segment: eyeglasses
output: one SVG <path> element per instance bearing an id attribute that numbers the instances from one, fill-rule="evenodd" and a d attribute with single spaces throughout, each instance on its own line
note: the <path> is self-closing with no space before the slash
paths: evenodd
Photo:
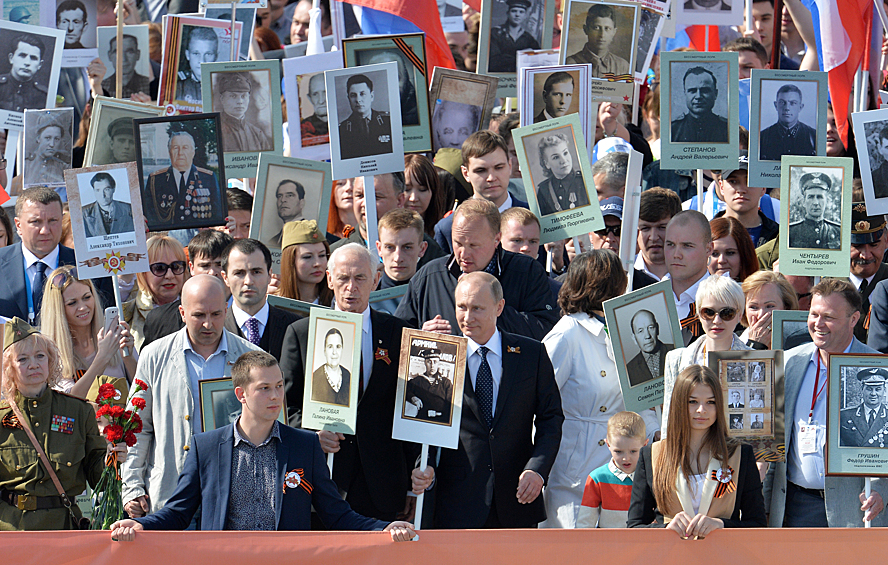
<path id="1" fill-rule="evenodd" d="M 731 321 L 737 315 L 737 309 L 728 307 L 725 307 L 717 311 L 709 308 L 700 308 L 700 317 L 709 323 L 715 319 L 716 315 L 720 317 L 722 321 Z"/>
<path id="2" fill-rule="evenodd" d="M 598 237 L 603 238 L 607 237 L 608 233 L 612 233 L 616 237 L 620 237 L 621 231 L 621 226 L 608 226 L 603 229 L 597 230 L 594 232 Z"/>
<path id="3" fill-rule="evenodd" d="M 166 275 L 167 271 L 171 269 L 174 275 L 180 275 L 184 273 L 186 264 L 185 261 L 178 260 L 180 261 L 175 261 L 170 264 L 160 262 L 154 263 L 149 265 L 150 272 L 157 277 L 163 277 Z"/>
<path id="4" fill-rule="evenodd" d="M 70 284 L 79 280 L 72 274 L 73 267 L 69 267 L 53 277 L 51 282 L 54 287 L 59 290 L 63 290 Z"/>

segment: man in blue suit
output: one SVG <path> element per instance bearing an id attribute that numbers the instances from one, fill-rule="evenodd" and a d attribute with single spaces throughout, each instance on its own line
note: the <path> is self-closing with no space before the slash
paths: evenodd
<path id="1" fill-rule="evenodd" d="M 342 530 L 387 530 L 394 541 L 408 541 L 416 535 L 412 525 L 406 522 L 387 523 L 359 515 L 340 497 L 337 487 L 330 478 L 325 458 L 315 433 L 291 428 L 276 422 L 285 399 L 282 373 L 275 358 L 262 350 L 243 354 L 231 369 L 236 396 L 244 408 L 236 423 L 194 437 L 193 448 L 187 458 L 175 492 L 162 510 L 137 520 L 120 520 L 111 526 L 113 540 L 131 541 L 139 530 L 182 530 L 189 525 L 197 509 L 201 508 L 200 530 L 309 530 L 312 505 L 328 528 Z"/>

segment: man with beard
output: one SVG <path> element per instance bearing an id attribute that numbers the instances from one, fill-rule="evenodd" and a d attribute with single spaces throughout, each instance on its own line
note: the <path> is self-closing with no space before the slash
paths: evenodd
<path id="1" fill-rule="evenodd" d="M 648 310 L 639 310 L 630 320 L 633 340 L 640 349 L 639 353 L 628 362 L 627 369 L 630 386 L 636 386 L 664 375 L 666 353 L 675 348 L 673 343 L 666 344 L 659 340 L 659 325 L 653 313 Z"/>
<path id="2" fill-rule="evenodd" d="M 317 73 L 309 79 L 308 97 L 314 109 L 314 113 L 301 121 L 300 126 L 303 147 L 325 144 L 329 142 L 329 128 L 326 99 L 326 90 L 323 73 Z"/>
<path id="3" fill-rule="evenodd" d="M 46 106 L 47 98 L 47 88 L 34 79 L 44 61 L 44 44 L 40 38 L 27 32 L 14 37 L 10 45 L 14 47 L 9 56 L 11 67 L 9 73 L 0 75 L 0 109 L 17 112 L 21 112 L 25 109 L 42 109 Z"/>
<path id="4" fill-rule="evenodd" d="M 424 373 L 411 376 L 406 385 L 405 396 L 406 402 L 414 407 L 417 411 L 415 418 L 431 422 L 447 424 L 450 422 L 452 398 L 452 383 L 440 370 L 440 352 L 430 349 L 423 349 L 417 355 L 424 359 L 425 369 Z"/>
<path id="5" fill-rule="evenodd" d="M 122 42 L 124 51 L 123 52 L 121 72 L 122 72 L 122 97 L 127 99 L 136 93 L 150 93 L 150 78 L 136 73 L 136 67 L 141 55 L 137 39 L 134 35 L 124 34 Z M 117 79 L 116 73 L 102 80 L 102 87 L 105 92 L 112 93 L 116 92 L 116 83 Z M 112 62 L 116 61 L 117 51 L 117 37 L 110 39 L 108 56 Z"/>

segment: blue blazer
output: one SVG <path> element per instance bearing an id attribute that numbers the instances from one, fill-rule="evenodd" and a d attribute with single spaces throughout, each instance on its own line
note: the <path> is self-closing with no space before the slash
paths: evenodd
<path id="1" fill-rule="evenodd" d="M 277 473 L 274 504 L 277 530 L 309 530 L 312 504 L 327 528 L 338 530 L 383 530 L 388 523 L 358 515 L 340 496 L 337 487 L 330 478 L 325 456 L 315 433 L 278 424 L 281 439 L 277 447 Z M 190 524 L 197 509 L 201 508 L 200 530 L 224 530 L 226 521 L 231 484 L 231 471 L 234 440 L 233 423 L 216 430 L 195 435 L 191 450 L 187 457 L 175 491 L 167 503 L 161 510 L 138 520 L 146 530 L 184 530 Z M 283 489 L 286 473 L 300 468 L 304 472 L 302 479 L 311 485 L 311 494 L 301 487 Z"/>
<path id="2" fill-rule="evenodd" d="M 0 315 L 9 318 L 16 316 L 24 320 L 28 320 L 28 301 L 27 297 L 22 243 L 20 241 L 0 249 L 0 271 L 3 275 L 0 279 Z M 74 250 L 60 245 L 58 261 L 59 266 L 76 264 Z M 47 270 L 46 274 L 48 279 L 50 273 Z"/>

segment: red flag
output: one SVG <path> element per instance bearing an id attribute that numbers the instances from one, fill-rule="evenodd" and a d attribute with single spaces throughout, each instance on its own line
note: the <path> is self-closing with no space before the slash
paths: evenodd
<path id="1" fill-rule="evenodd" d="M 700 52 L 709 51 L 721 51 L 720 46 L 718 26 L 710 25 L 691 25 L 685 29 L 690 41 L 690 47 Z M 706 48 L 708 38 L 708 49 Z"/>
<path id="2" fill-rule="evenodd" d="M 842 0 L 839 4 L 838 10 L 840 15 L 841 22 L 834 22 L 839 28 L 843 28 L 851 42 L 849 54 L 844 62 L 828 70 L 828 82 L 830 97 L 837 126 L 843 143 L 847 148 L 848 144 L 849 123 L 848 116 L 851 109 L 854 77 L 863 59 L 867 44 L 870 39 L 870 34 L 874 5 L 871 0 Z"/>

